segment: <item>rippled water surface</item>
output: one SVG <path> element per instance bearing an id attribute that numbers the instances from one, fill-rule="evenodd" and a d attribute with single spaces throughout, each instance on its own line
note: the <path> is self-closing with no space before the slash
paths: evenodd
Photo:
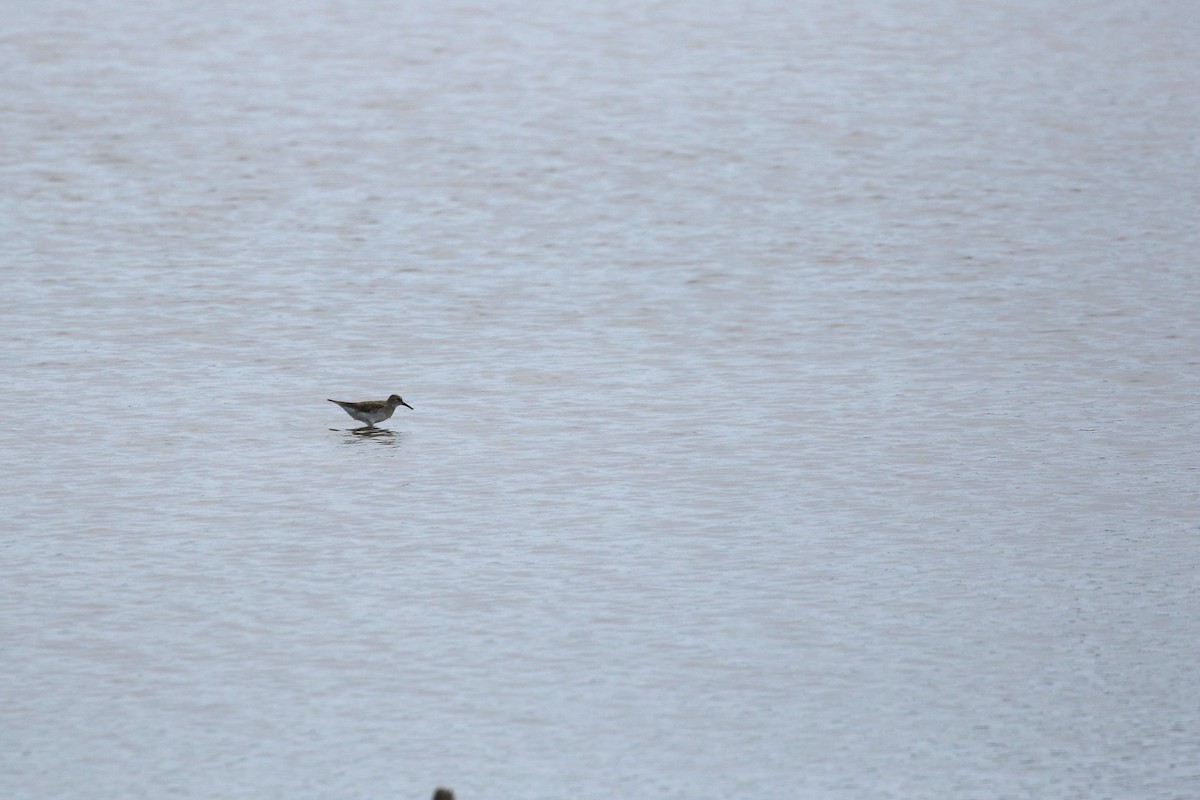
<path id="1" fill-rule="evenodd" d="M 1200 616 L 1198 159 L 1200 14 L 1192 2 L 793 2 L 407 3 L 44 3 L 9 7 L 0 37 L 0 372 L 2 376 L 0 795 L 6 798 L 423 798 L 440 782 L 466 800 L 541 798 L 1194 798 L 1200 795 Z M 397 391 L 413 406 L 366 433 L 326 399 L 382 398 Z"/>

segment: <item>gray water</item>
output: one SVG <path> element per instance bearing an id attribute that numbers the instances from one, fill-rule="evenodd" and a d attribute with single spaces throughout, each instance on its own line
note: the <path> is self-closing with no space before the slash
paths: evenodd
<path id="1" fill-rule="evenodd" d="M 1200 12 L 1191 0 L 1038 3 L 1031 0 L 693 3 L 73 2 L 8 3 L 0 30 L 0 366 L 2 370 L 0 796 L 10 799 L 421 798 L 443 783 L 461 798 L 1175 798 L 1200 798 L 1200 483 L 1198 479 Z M 366 434 L 327 399 L 379 399 L 397 391 L 413 406 Z"/>

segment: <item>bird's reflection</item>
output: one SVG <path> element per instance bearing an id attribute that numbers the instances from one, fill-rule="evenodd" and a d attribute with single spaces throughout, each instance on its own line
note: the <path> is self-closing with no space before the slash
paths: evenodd
<path id="1" fill-rule="evenodd" d="M 364 426 L 359 428 L 345 429 L 330 428 L 334 432 L 339 432 L 343 434 L 343 444 L 359 444 L 369 442 L 381 445 L 395 446 L 401 443 L 403 435 L 394 431 L 384 428 Z"/>

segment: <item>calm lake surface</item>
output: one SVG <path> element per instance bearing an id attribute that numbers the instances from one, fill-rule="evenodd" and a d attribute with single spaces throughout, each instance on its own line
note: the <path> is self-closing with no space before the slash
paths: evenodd
<path id="1" fill-rule="evenodd" d="M 787 800 L 1200 797 L 1200 225 L 1200 7 L 1190 0 L 677 2 L 76 2 L 52 0 L 6 7 L 0 35 L 0 455 L 0 796 L 12 800 L 425 798 L 442 783 L 464 800 L 737 797 Z M 396 391 L 412 406 L 367 434 L 327 399 L 380 399 Z"/>

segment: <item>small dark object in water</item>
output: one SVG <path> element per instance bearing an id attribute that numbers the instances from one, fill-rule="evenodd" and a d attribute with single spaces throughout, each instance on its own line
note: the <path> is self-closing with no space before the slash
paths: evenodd
<path id="1" fill-rule="evenodd" d="M 367 423 L 367 427 L 372 427 L 377 423 L 390 418 L 398 405 L 403 405 L 413 410 L 399 395 L 393 394 L 387 400 L 377 401 L 363 401 L 357 402 L 329 400 L 327 401 L 337 404 L 354 419 Z"/>
<path id="2" fill-rule="evenodd" d="M 449 789 L 440 787 L 434 790 L 432 800 L 455 800 L 454 793 Z"/>

